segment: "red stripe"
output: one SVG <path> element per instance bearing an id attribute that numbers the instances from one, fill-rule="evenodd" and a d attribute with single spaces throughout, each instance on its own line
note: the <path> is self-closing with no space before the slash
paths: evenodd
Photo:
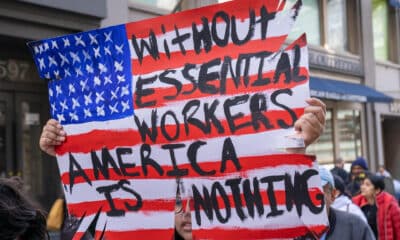
<path id="1" fill-rule="evenodd" d="M 311 226 L 301 226 L 289 228 L 265 229 L 230 229 L 216 228 L 193 231 L 193 239 L 225 240 L 245 240 L 268 239 L 276 239 L 293 238 L 301 236 L 311 232 L 317 235 L 321 235 L 328 227 L 324 225 L 313 225 Z M 115 231 L 106 231 L 104 237 L 109 240 L 115 239 L 118 240 L 129 240 L 133 239 L 138 240 L 146 240 L 150 239 L 165 240 L 169 240 L 173 239 L 174 233 L 173 229 L 150 229 L 146 230 L 141 230 L 123 231 L 119 232 Z M 100 237 L 102 233 L 101 231 L 96 231 L 95 239 Z"/>
<path id="2" fill-rule="evenodd" d="M 298 166 L 304 165 L 310 167 L 311 167 L 315 158 L 314 156 L 297 154 L 278 154 L 274 155 L 257 156 L 247 157 L 239 157 L 241 169 L 242 177 L 245 177 L 244 172 L 264 168 L 271 168 L 285 165 Z M 137 172 L 141 175 L 135 177 L 118 175 L 112 168 L 109 168 L 109 178 L 107 179 L 100 173 L 98 179 L 95 178 L 93 169 L 84 169 L 85 173 L 91 181 L 99 180 L 114 180 L 116 181 L 124 179 L 130 180 L 131 179 L 175 179 L 176 175 L 170 177 L 166 175 L 167 172 L 173 169 L 173 167 L 163 165 L 164 173 L 161 177 L 153 168 L 149 167 L 147 177 L 142 172 L 140 166 L 137 166 L 133 169 L 127 169 L 127 172 L 132 173 Z M 238 172 L 237 168 L 232 164 L 226 164 L 226 170 L 222 173 L 220 172 L 221 164 L 220 159 L 213 162 L 209 162 L 199 163 L 199 167 L 207 171 L 215 170 L 216 174 L 211 177 L 216 177 L 227 176 Z M 193 170 L 190 164 L 180 164 L 179 169 L 188 169 L 188 174 L 185 178 L 190 178 L 203 177 Z M 64 184 L 69 185 L 70 183 L 69 173 L 62 173 L 61 179 Z M 83 183 L 86 181 L 83 177 L 79 176 L 74 178 L 74 184 Z"/>
<path id="3" fill-rule="evenodd" d="M 113 239 L 118 240 L 133 240 L 131 239 L 138 240 L 172 240 L 174 235 L 174 228 L 170 228 L 172 229 L 149 229 L 143 230 L 125 231 L 121 232 L 113 231 L 109 231 L 105 232 L 104 237 L 104 239 L 111 240 Z M 101 236 L 101 232 L 97 231 L 96 232 L 96 239 Z"/>
<path id="4" fill-rule="evenodd" d="M 229 229 L 218 228 L 199 230 L 194 230 L 193 233 L 196 239 L 210 239 L 219 240 L 223 239 L 236 240 L 245 240 L 268 239 L 292 239 L 296 237 L 302 236 L 310 232 L 317 233 L 321 233 L 328 228 L 324 225 L 314 225 L 312 226 L 301 226 L 289 228 L 265 229 L 237 229 L 239 228 Z"/>
<path id="5" fill-rule="evenodd" d="M 297 39 L 290 44 L 285 50 L 286 51 L 292 50 L 296 45 L 300 47 L 301 48 L 307 46 L 307 40 L 305 32 L 304 34 L 303 34 Z"/>
<path id="6" fill-rule="evenodd" d="M 211 60 L 225 56 L 229 56 L 233 59 L 238 58 L 239 54 L 248 53 L 255 53 L 263 51 L 276 52 L 281 46 L 288 35 L 283 35 L 285 36 L 271 37 L 264 40 L 252 40 L 243 45 L 238 46 L 231 43 L 224 47 L 212 46 L 212 50 L 207 53 L 203 51 L 198 54 L 193 50 L 187 50 L 185 56 L 180 52 L 172 52 L 169 59 L 166 54 L 160 53 L 159 59 L 155 60 L 149 55 L 144 57 L 141 64 L 138 59 L 132 59 L 132 71 L 133 75 L 141 75 L 157 71 L 168 69 L 174 69 L 179 68 L 188 63 L 195 64 L 202 64 Z"/>
<path id="7" fill-rule="evenodd" d="M 74 235 L 72 240 L 81 240 L 85 234 L 85 232 L 76 232 Z"/>
<path id="8" fill-rule="evenodd" d="M 173 31 L 175 26 L 179 28 L 191 27 L 193 23 L 197 25 L 203 24 L 201 18 L 206 17 L 211 23 L 215 14 L 220 11 L 223 11 L 227 13 L 231 16 L 235 15 L 237 21 L 249 18 L 249 9 L 254 9 L 256 16 L 260 16 L 260 8 L 265 6 L 270 14 L 277 11 L 280 0 L 248 0 L 244 1 L 235 1 L 223 3 L 185 11 L 174 14 L 162 16 L 159 17 L 126 24 L 126 30 L 128 39 L 130 39 L 133 33 L 138 38 L 147 38 L 151 29 L 157 35 L 163 34 L 161 27 L 162 23 L 165 27 L 166 32 Z M 281 5 L 279 10 L 284 9 Z"/>
<path id="9" fill-rule="evenodd" d="M 101 212 L 107 212 L 111 210 L 109 202 L 106 200 L 101 200 L 97 201 L 92 201 L 77 203 L 73 203 L 67 204 L 69 213 L 75 216 L 79 217 L 92 215 L 97 213 L 101 208 Z M 153 200 L 144 200 L 142 208 L 140 210 L 142 213 L 158 211 L 174 211 L 175 205 L 175 198 L 172 200 L 167 199 Z M 116 209 L 122 209 L 128 211 L 125 204 L 129 204 L 130 206 L 134 206 L 137 204 L 137 200 L 128 199 L 114 198 L 113 201 Z"/>
<path id="10" fill-rule="evenodd" d="M 296 82 L 292 81 L 288 83 L 285 82 L 286 78 L 283 73 L 275 84 L 274 80 L 275 71 L 266 72 L 262 75 L 263 79 L 269 78 L 271 82 L 265 85 L 261 86 L 251 86 L 258 78 L 257 74 L 255 75 L 249 76 L 249 82 L 248 87 L 244 85 L 242 76 L 240 79 L 240 82 L 237 88 L 232 78 L 228 78 L 225 85 L 226 91 L 223 95 L 247 94 L 249 93 L 260 92 L 273 89 L 294 88 L 295 87 L 304 84 L 308 81 L 309 76 L 308 69 L 302 66 L 299 70 L 299 75 L 307 77 L 304 81 Z M 177 93 L 177 89 L 175 87 L 153 88 L 154 92 L 152 95 L 141 97 L 141 102 L 148 102 L 155 101 L 155 105 L 143 108 L 154 108 L 166 106 L 169 102 L 179 102 L 185 100 L 205 98 L 214 96 L 213 94 L 201 92 L 202 91 L 198 88 L 191 94 L 184 95 L 181 93 L 193 90 L 193 84 L 186 84 L 182 86 L 180 93 Z M 221 83 L 220 79 L 216 79 L 207 84 L 212 85 L 217 89 L 221 88 Z M 174 99 L 170 100 L 165 99 L 164 97 L 169 96 L 173 96 L 177 95 Z M 141 109 L 141 107 L 138 107 L 135 102 L 134 109 Z M 146 87 L 146 89 L 152 89 L 150 88 Z M 136 95 L 134 98 L 138 98 Z"/>
<path id="11" fill-rule="evenodd" d="M 103 148 L 112 149 L 119 146 L 134 146 L 143 143 L 139 132 L 134 130 L 119 131 L 115 130 L 94 130 L 87 133 L 69 136 L 67 136 L 66 141 L 55 149 L 58 155 L 62 155 L 69 152 L 82 153 L 87 153 L 94 150 L 99 150 Z M 268 118 L 273 128 L 267 129 L 260 123 L 260 129 L 256 130 L 251 126 L 240 129 L 233 133 L 230 130 L 227 120 L 220 120 L 224 133 L 219 134 L 213 126 L 210 134 L 206 134 L 201 130 L 196 127 L 189 125 L 189 135 L 185 134 L 185 124 L 179 124 L 180 137 L 172 142 L 180 142 L 192 140 L 203 139 L 236 135 L 251 134 L 280 129 L 279 125 L 277 123 L 278 120 L 283 120 L 290 125 L 291 121 L 291 115 L 286 111 L 268 111 L 263 114 L 266 118 Z M 157 126 L 158 136 L 156 143 L 152 143 L 147 137 L 145 143 L 153 144 L 162 144 L 171 142 L 162 135 L 160 127 Z M 237 125 L 251 121 L 251 115 L 248 115 L 234 121 Z M 166 126 L 166 130 L 169 134 L 174 135 L 177 126 L 173 125 Z M 293 109 L 298 119 L 304 112 L 304 108 Z M 133 126 L 136 123 L 132 123 Z"/>
<path id="12" fill-rule="evenodd" d="M 103 239 L 112 240 L 173 240 L 174 232 L 174 228 L 172 227 L 169 229 L 150 229 L 142 230 L 120 231 L 106 231 L 104 234 Z M 100 231 L 96 231 L 95 235 L 95 239 L 99 239 L 102 234 L 102 232 Z"/>
<path id="13" fill-rule="evenodd" d="M 67 204 L 69 213 L 78 217 L 87 216 L 95 214 L 101 209 L 101 212 L 107 212 L 111 210 L 109 202 L 106 200 L 99 200 L 97 201 L 90 201 L 78 203 L 73 203 Z M 174 211 L 175 203 L 175 199 L 171 200 L 167 199 L 151 200 L 145 200 L 144 198 L 142 207 L 139 212 L 146 214 L 148 212 Z M 116 209 L 120 209 L 129 212 L 124 204 L 128 204 L 133 207 L 137 204 L 136 200 L 115 198 L 113 200 Z M 279 205 L 277 209 L 286 211 L 284 207 L 286 203 L 286 192 L 283 190 L 275 190 L 274 193 L 276 200 L 276 204 Z M 316 206 L 321 206 L 321 200 L 317 200 L 317 195 L 323 194 L 319 188 L 310 188 L 308 190 L 312 203 Z M 265 209 L 264 214 L 268 214 L 270 202 L 265 193 L 266 189 L 260 189 L 262 200 Z M 219 209 L 224 209 L 226 208 L 224 200 L 220 195 L 217 199 Z M 230 207 L 234 212 L 235 204 L 232 193 L 226 197 L 228 197 Z M 246 214 L 246 202 L 243 194 L 241 194 L 242 208 Z M 296 211 L 294 204 L 291 211 Z M 194 211 L 193 204 L 190 209 Z"/>

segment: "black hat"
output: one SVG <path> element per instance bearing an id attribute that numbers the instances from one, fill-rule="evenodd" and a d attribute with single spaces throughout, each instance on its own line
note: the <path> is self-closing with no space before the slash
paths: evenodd
<path id="1" fill-rule="evenodd" d="M 343 180 L 340 176 L 334 174 L 333 176 L 334 178 L 335 188 L 338 190 L 342 193 L 346 192 L 345 191 L 345 184 Z"/>
<path id="2" fill-rule="evenodd" d="M 385 188 L 384 178 L 383 176 L 379 176 L 375 174 L 367 174 L 367 177 L 371 182 L 374 186 L 375 190 L 376 189 L 384 190 Z"/>

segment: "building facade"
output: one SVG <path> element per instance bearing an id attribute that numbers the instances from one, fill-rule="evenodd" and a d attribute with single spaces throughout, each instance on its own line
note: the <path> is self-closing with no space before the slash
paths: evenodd
<path id="1" fill-rule="evenodd" d="M 303 0 L 303 8 L 298 20 L 288 40 L 297 38 L 302 32 L 306 32 L 309 44 L 310 82 L 311 93 L 325 102 L 328 108 L 326 130 L 317 143 L 311 146 L 308 151 L 316 155 L 319 162 L 323 164 L 332 165 L 335 158 L 341 157 L 349 164 L 358 156 L 366 157 L 371 168 L 374 172 L 378 165 L 385 164 L 394 177 L 400 178 L 400 97 L 400 10 L 391 4 L 394 0 Z M 60 192 L 59 178 L 55 160 L 41 152 L 38 146 L 38 142 L 42 127 L 49 117 L 46 83 L 38 78 L 31 56 L 25 42 L 144 19 L 220 2 L 223 0 L 74 0 L 67 1 L 57 0 L 0 0 L 0 176 L 20 175 L 24 180 L 28 189 L 43 206 L 47 209 Z M 294 0 L 288 0 L 288 6 L 294 3 Z"/>

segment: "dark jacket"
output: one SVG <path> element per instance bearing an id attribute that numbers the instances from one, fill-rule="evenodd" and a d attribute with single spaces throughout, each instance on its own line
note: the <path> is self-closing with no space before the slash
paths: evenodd
<path id="1" fill-rule="evenodd" d="M 345 212 L 330 208 L 329 217 L 329 224 L 330 226 L 327 234 L 326 239 L 338 240 L 374 240 L 375 238 L 372 231 L 369 227 L 367 223 L 366 223 L 357 216 L 350 213 Z"/>

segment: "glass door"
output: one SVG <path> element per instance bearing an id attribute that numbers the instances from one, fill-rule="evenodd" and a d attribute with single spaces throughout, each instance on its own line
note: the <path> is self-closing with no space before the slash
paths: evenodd
<path id="1" fill-rule="evenodd" d="M 34 94 L 16 93 L 17 137 L 17 156 L 18 154 L 17 168 L 23 178 L 26 188 L 31 195 L 32 196 L 46 207 L 53 201 L 55 193 L 59 187 L 58 173 L 55 159 L 43 154 L 40 149 L 39 144 L 40 135 L 43 127 L 49 117 L 48 110 L 49 108 L 47 102 L 46 95 Z"/>
<path id="2" fill-rule="evenodd" d="M 0 90 L 0 177 L 11 176 L 15 174 L 14 169 L 14 162 L 13 146 L 12 148 L 13 142 L 13 101 L 11 93 L 1 92 Z"/>

